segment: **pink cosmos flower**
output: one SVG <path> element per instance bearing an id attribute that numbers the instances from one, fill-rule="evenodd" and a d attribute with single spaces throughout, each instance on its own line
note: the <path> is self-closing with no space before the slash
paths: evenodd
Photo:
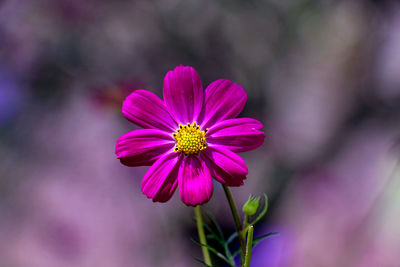
<path id="1" fill-rule="evenodd" d="M 249 118 L 234 118 L 243 110 L 247 97 L 242 87 L 225 79 L 216 80 L 207 87 L 204 93 L 200 79 L 196 71 L 191 67 L 179 66 L 167 73 L 163 85 L 164 102 L 154 94 L 145 90 L 136 90 L 123 101 L 122 113 L 130 121 L 145 129 L 135 130 L 121 136 L 118 140 L 116 146 L 116 154 L 123 164 L 129 166 L 151 166 L 145 175 L 141 185 L 142 192 L 155 202 L 166 202 L 171 198 L 177 187 L 182 201 L 187 205 L 194 206 L 207 202 L 211 197 L 213 190 L 212 177 L 219 182 L 227 186 L 241 186 L 248 172 L 246 164 L 242 158 L 235 153 L 247 151 L 257 148 L 264 142 L 265 134 L 260 130 L 263 126 L 259 121 Z"/>

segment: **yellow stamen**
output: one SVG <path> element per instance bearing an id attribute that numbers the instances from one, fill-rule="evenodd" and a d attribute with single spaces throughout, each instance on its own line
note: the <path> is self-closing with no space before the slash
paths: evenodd
<path id="1" fill-rule="evenodd" d="M 186 155 L 190 155 L 197 154 L 202 150 L 206 148 L 207 146 L 205 135 L 206 135 L 206 131 L 201 131 L 199 127 L 196 122 L 191 123 L 193 124 L 188 123 L 184 125 L 179 124 L 178 129 L 172 134 L 176 141 L 176 145 L 175 146 L 174 151 L 180 151 Z"/>

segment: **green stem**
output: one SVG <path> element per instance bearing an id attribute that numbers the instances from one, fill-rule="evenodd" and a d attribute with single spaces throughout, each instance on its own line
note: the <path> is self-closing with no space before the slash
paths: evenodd
<path id="1" fill-rule="evenodd" d="M 244 260 L 245 250 L 245 241 L 242 234 L 241 235 L 242 230 L 242 226 L 239 218 L 236 206 L 232 197 L 231 191 L 230 190 L 227 186 L 223 185 L 222 185 L 230 207 L 234 220 L 241 248 L 241 254 L 242 264 Z"/>
<path id="2" fill-rule="evenodd" d="M 243 222 L 241 234 L 242 234 L 242 238 L 244 241 L 247 232 L 248 226 L 249 228 L 248 221 L 249 216 L 246 213 L 245 215 L 244 222 Z"/>
<path id="3" fill-rule="evenodd" d="M 247 239 L 246 251 L 244 267 L 250 267 L 250 263 L 252 248 L 253 237 L 254 227 L 252 226 L 250 226 L 248 230 Z"/>
<path id="4" fill-rule="evenodd" d="M 248 225 L 248 219 L 249 217 L 246 213 L 245 216 L 243 224 L 243 228 L 246 229 Z"/>
<path id="5" fill-rule="evenodd" d="M 197 226 L 198 233 L 199 239 L 201 244 L 207 245 L 206 235 L 205 235 L 202 216 L 200 205 L 198 205 L 193 209 L 195 210 L 195 214 Z M 202 250 L 204 261 L 207 265 L 212 266 L 212 264 L 209 252 L 207 247 L 203 246 L 202 245 Z"/>

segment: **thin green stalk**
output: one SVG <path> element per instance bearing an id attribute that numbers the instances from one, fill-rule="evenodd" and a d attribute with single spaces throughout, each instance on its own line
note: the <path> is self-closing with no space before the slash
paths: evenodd
<path id="1" fill-rule="evenodd" d="M 230 207 L 234 220 L 241 248 L 241 255 L 242 263 L 244 262 L 245 248 L 245 241 L 242 234 L 241 235 L 242 230 L 242 226 L 238 215 L 237 209 L 235 204 L 230 190 L 227 186 L 223 185 L 222 185 Z"/>
<path id="2" fill-rule="evenodd" d="M 199 239 L 201 244 L 207 245 L 206 235 L 205 235 L 202 216 L 200 205 L 198 205 L 193 209 L 195 210 L 195 214 L 197 226 L 198 233 Z M 212 266 L 212 264 L 209 252 L 207 247 L 203 246 L 202 245 L 202 250 L 204 261 L 207 265 Z"/>
<path id="3" fill-rule="evenodd" d="M 243 224 L 243 228 L 246 229 L 248 225 L 248 221 L 249 217 L 246 213 L 245 216 Z"/>
<path id="4" fill-rule="evenodd" d="M 254 227 L 252 226 L 250 226 L 248 230 L 247 239 L 246 252 L 245 256 L 245 260 L 244 267 L 250 267 L 250 263 L 251 257 L 252 247 L 253 237 Z"/>
<path id="5" fill-rule="evenodd" d="M 245 240 L 245 237 L 249 226 L 248 221 L 249 217 L 246 213 L 245 216 L 242 227 L 241 236 L 242 234 L 242 239 Z"/>

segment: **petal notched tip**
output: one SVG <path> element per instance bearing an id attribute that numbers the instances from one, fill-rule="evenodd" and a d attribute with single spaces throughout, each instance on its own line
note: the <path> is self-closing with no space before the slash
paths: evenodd
<path id="1" fill-rule="evenodd" d="M 243 88 L 239 85 L 232 82 L 226 79 L 220 79 L 215 81 L 208 86 L 205 91 L 205 104 L 202 112 L 200 121 L 202 127 L 210 127 L 217 122 L 222 121 L 228 119 L 235 118 L 243 109 L 247 100 L 247 95 Z"/>
<path id="2" fill-rule="evenodd" d="M 168 110 L 176 122 L 183 124 L 197 120 L 203 105 L 203 89 L 200 78 L 194 68 L 185 66 L 178 66 L 173 70 L 169 71 L 164 78 L 163 89 L 163 94 L 165 103 Z"/>
<path id="3" fill-rule="evenodd" d="M 209 201 L 212 195 L 213 191 L 213 185 L 210 172 L 205 162 L 194 156 L 189 156 L 183 160 L 178 178 L 179 184 L 179 191 L 181 199 L 186 205 L 191 206 L 195 206 L 203 204 Z"/>

